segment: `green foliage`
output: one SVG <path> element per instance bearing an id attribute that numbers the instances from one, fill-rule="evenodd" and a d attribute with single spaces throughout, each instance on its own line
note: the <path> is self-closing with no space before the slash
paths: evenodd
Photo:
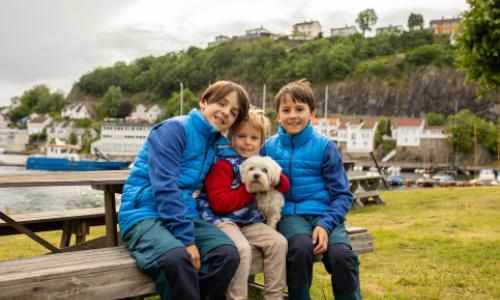
<path id="1" fill-rule="evenodd" d="M 412 31 L 417 27 L 421 28 L 419 29 L 421 30 L 423 29 L 424 19 L 422 15 L 423 14 L 419 14 L 411 13 L 408 19 L 408 28 Z"/>
<path id="2" fill-rule="evenodd" d="M 426 114 L 426 123 L 431 126 L 441 126 L 446 124 L 446 117 L 442 114 L 431 112 L 430 112 Z"/>
<path id="3" fill-rule="evenodd" d="M 37 85 L 31 89 L 24 92 L 20 99 L 20 105 L 9 113 L 9 116 L 12 121 L 15 122 L 29 115 L 34 112 L 41 114 L 52 113 L 60 112 L 60 111 L 64 106 L 65 102 L 64 99 L 64 95 L 60 92 L 51 93 L 50 89 L 45 85 Z"/>
<path id="4" fill-rule="evenodd" d="M 378 19 L 378 18 L 374 9 L 365 9 L 359 13 L 357 18 L 355 21 L 358 25 L 364 35 L 366 31 L 371 31 L 373 25 L 375 25 Z"/>
<path id="5" fill-rule="evenodd" d="M 73 132 L 72 131 L 69 137 L 69 144 L 74 145 L 76 145 L 78 143 L 78 139 L 75 133 Z"/>
<path id="6" fill-rule="evenodd" d="M 133 108 L 132 104 L 128 100 L 124 99 L 121 88 L 116 86 L 110 86 L 107 91 L 98 107 L 98 113 L 101 118 L 107 117 L 118 118 L 123 118 L 129 115 Z"/>
<path id="7" fill-rule="evenodd" d="M 458 39 L 458 62 L 466 71 L 469 79 L 476 80 L 486 89 L 498 88 L 500 85 L 500 7 L 497 0 L 467 0 L 471 9 L 465 12 L 461 24 L 461 34 Z"/>
<path id="8" fill-rule="evenodd" d="M 375 148 L 379 145 L 384 143 L 383 137 L 384 135 L 391 136 L 391 131 L 390 126 L 391 128 L 391 123 L 389 119 L 385 118 L 379 118 L 378 123 L 374 138 Z"/>
<path id="9" fill-rule="evenodd" d="M 406 57 L 406 62 L 411 65 L 418 66 L 433 64 L 438 66 L 449 65 L 453 65 L 454 58 L 451 51 L 450 51 L 441 45 L 435 44 L 433 45 L 424 45 L 409 51 Z"/>
<path id="10" fill-rule="evenodd" d="M 166 106 L 166 116 L 164 117 L 169 117 L 176 116 L 180 114 L 180 93 L 174 92 L 168 100 Z M 183 114 L 186 114 L 194 108 L 198 107 L 199 99 L 188 89 L 183 89 Z"/>
<path id="11" fill-rule="evenodd" d="M 73 120 L 73 127 L 78 128 L 90 128 L 92 124 L 92 120 L 87 118 L 83 119 L 79 119 Z"/>
<path id="12" fill-rule="evenodd" d="M 497 146 L 498 130 L 494 123 L 485 120 L 478 117 L 468 110 L 463 110 L 455 115 L 450 117 L 450 121 L 449 130 L 452 134 L 452 143 L 457 152 L 468 154 L 473 152 L 475 143 L 482 145 L 487 150 L 492 154 L 497 154 Z"/>

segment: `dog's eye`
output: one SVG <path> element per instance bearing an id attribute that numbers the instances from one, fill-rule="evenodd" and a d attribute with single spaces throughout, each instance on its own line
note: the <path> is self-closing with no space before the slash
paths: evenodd
<path id="1" fill-rule="evenodd" d="M 269 171 L 265 168 L 264 168 L 261 170 L 265 173 L 267 173 Z"/>
<path id="2" fill-rule="evenodd" d="M 254 169 L 254 167 L 250 167 L 249 170 L 249 171 L 253 171 Z"/>

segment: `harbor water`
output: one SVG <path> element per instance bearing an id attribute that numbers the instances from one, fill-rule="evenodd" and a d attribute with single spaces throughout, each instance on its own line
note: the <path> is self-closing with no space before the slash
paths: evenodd
<path id="1" fill-rule="evenodd" d="M 54 187 L 33 187 L 11 188 L 0 188 L 0 211 L 10 213 L 24 213 L 44 211 L 58 211 L 70 209 L 99 207 L 104 205 L 103 191 L 94 190 L 89 186 L 56 186 Z M 25 173 L 29 173 L 36 177 L 37 171 L 26 170 L 24 167 L 4 166 L 0 166 L 0 174 L 4 175 L 8 174 Z"/>

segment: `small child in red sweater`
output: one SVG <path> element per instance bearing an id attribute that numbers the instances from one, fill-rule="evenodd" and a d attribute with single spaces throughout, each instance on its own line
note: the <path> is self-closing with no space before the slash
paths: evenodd
<path id="1" fill-rule="evenodd" d="M 283 299 L 283 290 L 286 285 L 286 261 L 287 243 L 285 238 L 275 230 L 263 223 L 263 218 L 256 208 L 254 195 L 248 192 L 241 182 L 239 166 L 245 159 L 253 155 L 257 155 L 266 137 L 269 121 L 262 113 L 250 110 L 248 119 L 229 132 L 229 139 L 232 147 L 227 146 L 224 150 L 218 152 L 218 159 L 205 179 L 205 186 L 210 207 L 206 210 L 202 209 L 202 217 L 206 220 L 213 222 L 233 240 L 240 254 L 240 264 L 232 280 L 226 293 L 226 299 L 248 299 L 247 283 L 252 259 L 252 246 L 261 251 L 264 261 L 264 275 L 265 279 L 264 300 Z M 289 188 L 289 182 L 287 177 L 281 174 L 277 189 L 285 194 Z"/>

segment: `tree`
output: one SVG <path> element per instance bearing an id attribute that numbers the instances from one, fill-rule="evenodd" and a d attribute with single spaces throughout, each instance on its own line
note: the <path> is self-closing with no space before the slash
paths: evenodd
<path id="1" fill-rule="evenodd" d="M 419 14 L 411 13 L 408 19 L 408 27 L 410 31 L 414 30 L 417 27 L 421 28 L 419 29 L 421 30 L 423 29 L 424 19 L 422 15 L 423 14 Z"/>
<path id="2" fill-rule="evenodd" d="M 500 28 L 499 24 L 500 16 L 500 8 L 498 1 L 490 0 L 467 0 L 470 6 L 470 10 L 466 11 L 461 22 L 461 33 L 458 38 L 458 62 L 461 67 L 465 69 L 469 80 L 477 80 L 485 90 L 497 89 L 500 85 Z"/>
<path id="3" fill-rule="evenodd" d="M 375 25 L 378 19 L 374 9 L 366 9 L 362 11 L 358 14 L 356 21 L 364 36 L 366 31 L 370 31 L 372 30 L 372 26 Z"/>
<path id="4" fill-rule="evenodd" d="M 69 137 L 69 144 L 74 145 L 76 145 L 78 143 L 78 139 L 75 133 L 73 132 L 72 131 Z"/>
<path id="5" fill-rule="evenodd" d="M 446 117 L 443 115 L 438 113 L 430 112 L 426 114 L 426 123 L 430 126 L 440 126 L 445 125 L 446 121 Z"/>
<path id="6" fill-rule="evenodd" d="M 180 111 L 180 93 L 174 92 L 168 100 L 166 107 L 166 117 L 170 117 L 179 115 Z M 188 89 L 183 89 L 183 113 L 185 114 L 194 108 L 198 106 L 199 99 Z"/>
<path id="7" fill-rule="evenodd" d="M 120 87 L 115 86 L 111 85 L 108 89 L 102 99 L 99 109 L 103 117 L 118 117 L 119 113 L 119 108 L 122 101 L 123 96 Z"/>

